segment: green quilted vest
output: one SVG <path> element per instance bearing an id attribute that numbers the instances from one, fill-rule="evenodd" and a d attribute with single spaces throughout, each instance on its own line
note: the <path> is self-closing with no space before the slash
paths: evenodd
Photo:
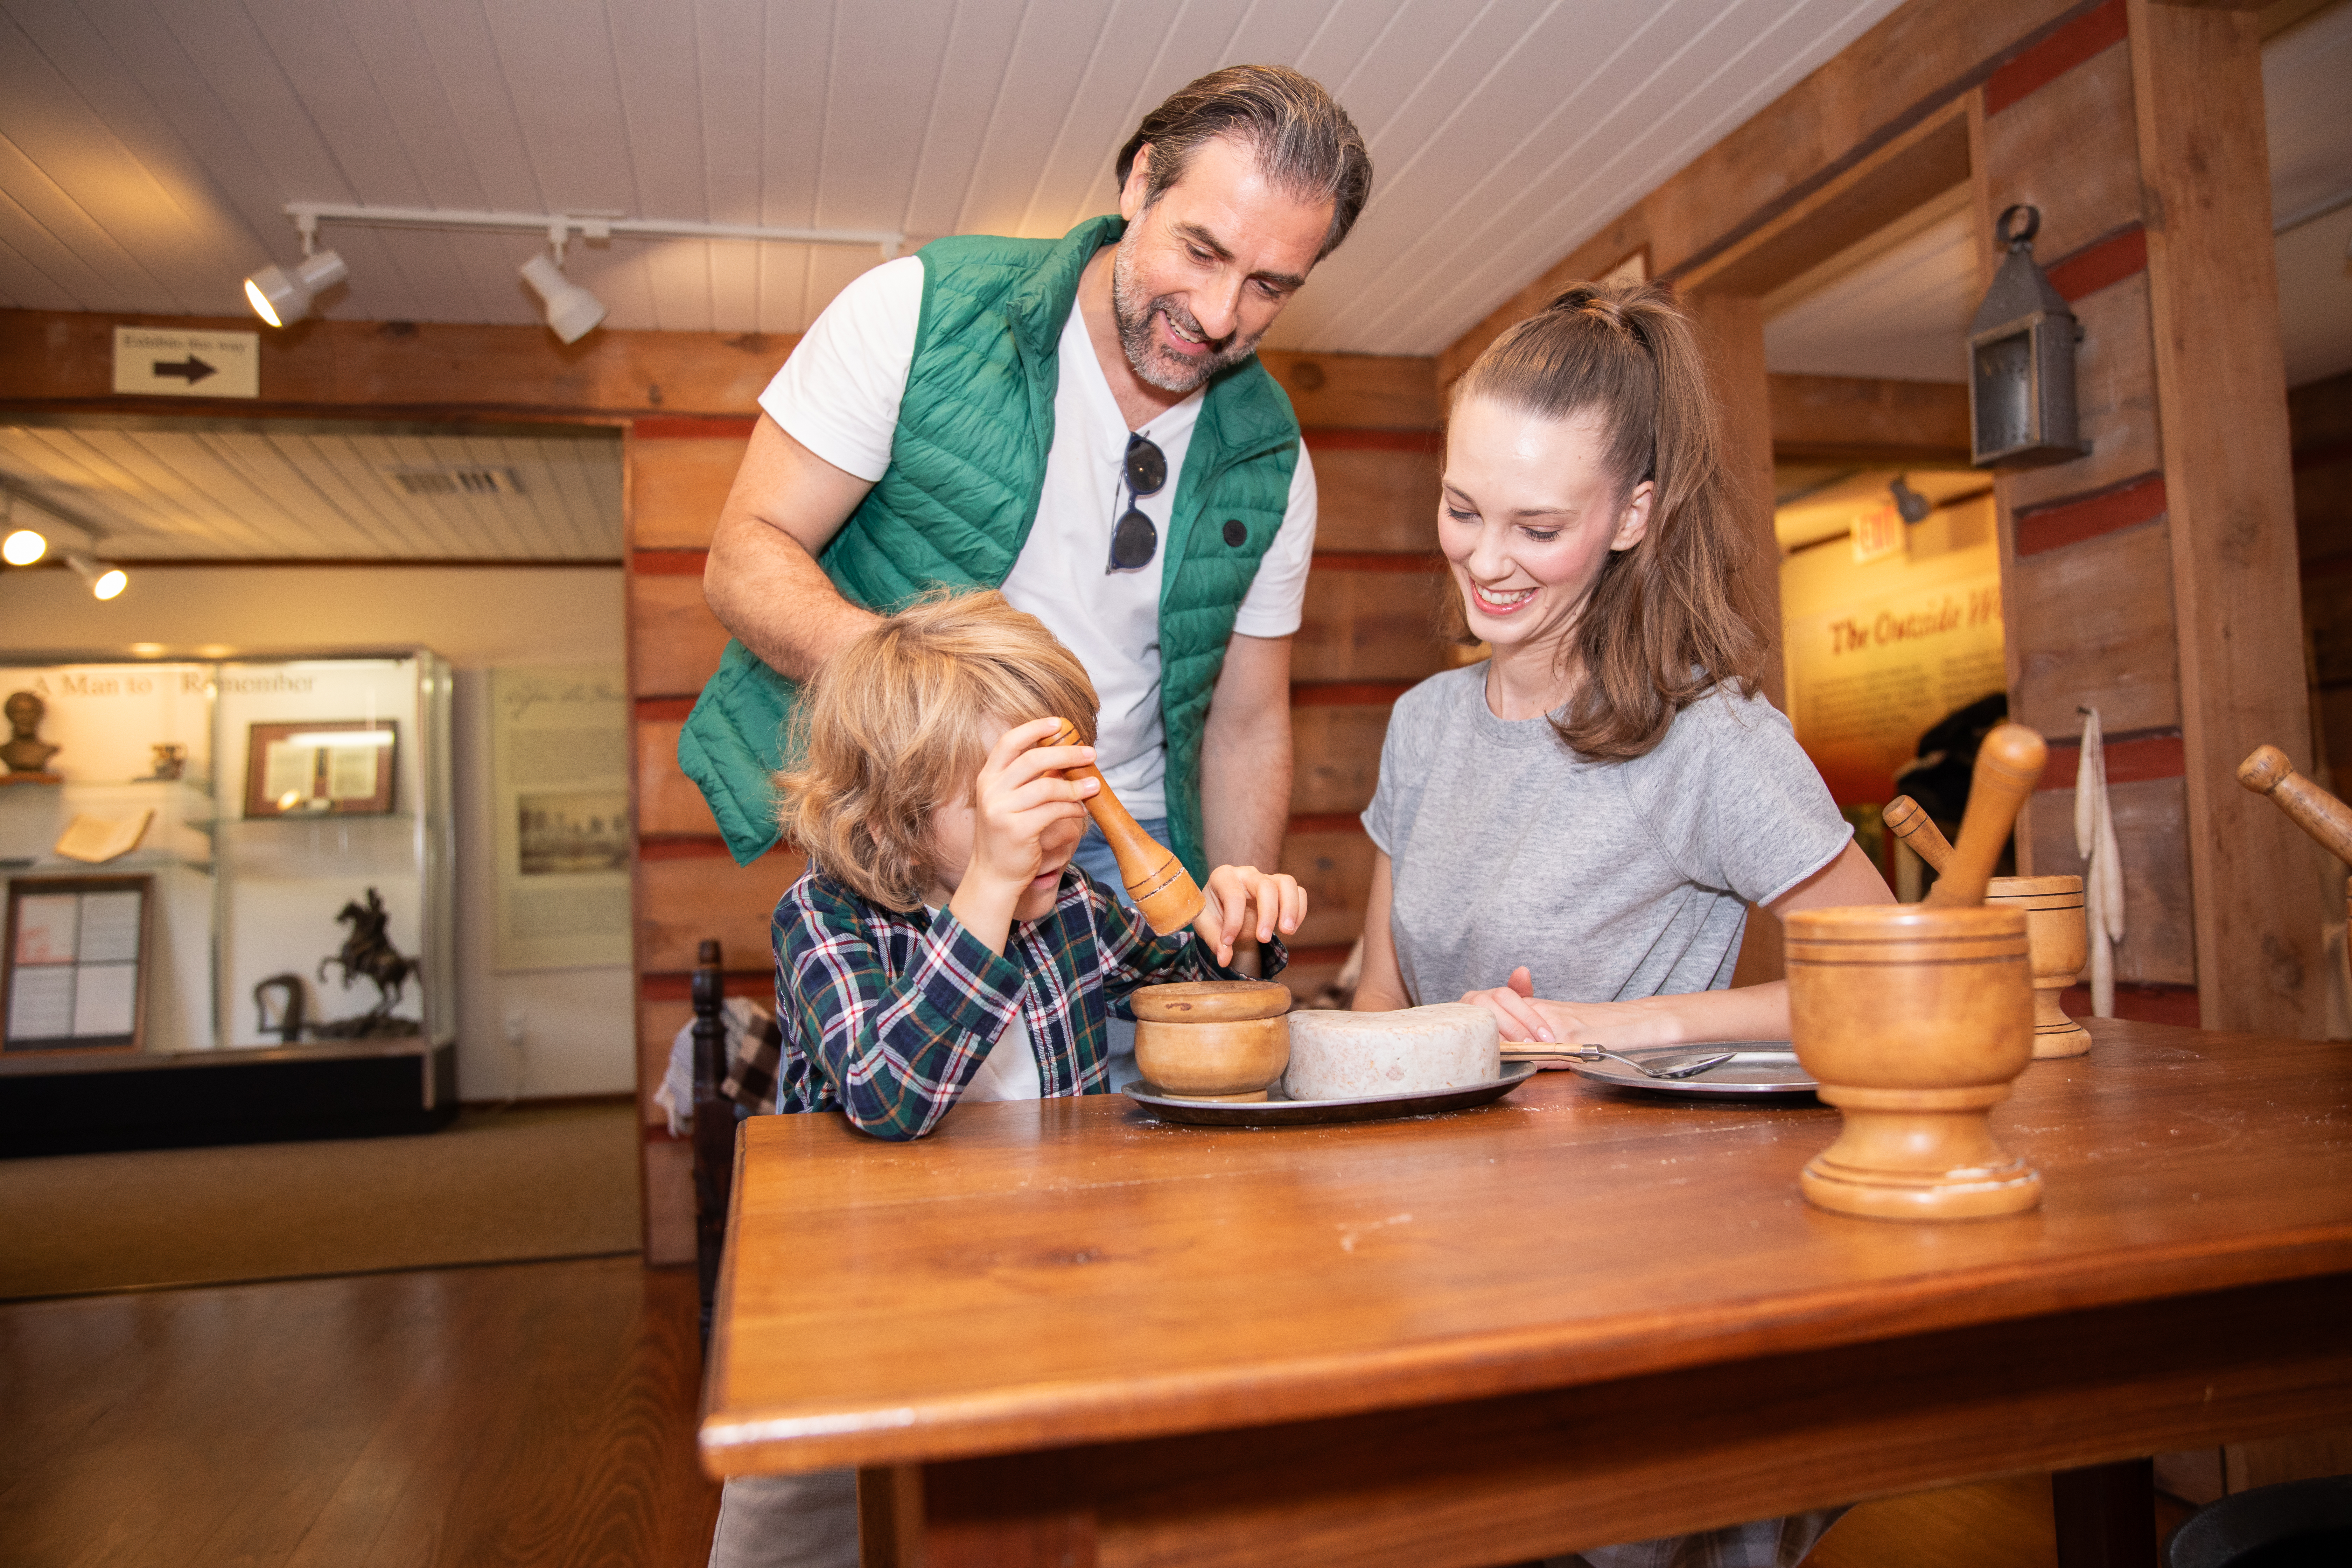
<path id="1" fill-rule="evenodd" d="M 1058 241 L 956 236 L 925 246 L 922 312 L 887 470 L 818 558 L 835 587 L 854 605 L 887 614 L 932 586 L 998 587 L 1011 572 L 1034 522 L 1053 437 L 1059 342 L 1086 262 L 1124 230 L 1117 216 L 1089 219 Z M 1198 776 L 1204 720 L 1239 607 L 1284 518 L 1300 433 L 1286 397 L 1254 357 L 1212 381 L 1181 473 L 1166 537 L 1160 616 L 1167 793 L 1171 846 L 1196 879 L 1205 879 Z M 771 784 L 799 688 L 732 640 L 682 731 L 677 760 L 708 800 L 737 862 L 747 865 L 778 841 Z"/>

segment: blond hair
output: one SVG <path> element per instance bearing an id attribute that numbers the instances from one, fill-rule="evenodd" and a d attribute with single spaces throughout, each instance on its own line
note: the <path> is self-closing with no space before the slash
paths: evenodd
<path id="1" fill-rule="evenodd" d="M 1579 668 L 1582 679 L 1553 728 L 1568 749 L 1590 758 L 1625 761 L 1657 745 L 1679 710 L 1718 684 L 1751 696 L 1759 689 L 1772 640 L 1760 604 L 1763 571 L 1742 513 L 1756 503 L 1724 466 L 1719 418 L 1695 329 L 1666 289 L 1654 283 L 1622 279 L 1574 284 L 1488 346 L 1455 385 L 1454 405 L 1473 395 L 1559 421 L 1597 412 L 1607 431 L 1603 459 L 1620 507 L 1644 479 L 1655 484 L 1646 534 L 1631 549 L 1612 552 L 1569 635 L 1562 661 Z M 1471 642 L 1456 594 L 1451 594 L 1446 630 L 1459 641 Z"/>
<path id="2" fill-rule="evenodd" d="M 928 594 L 862 635 L 826 662 L 803 690 L 789 751 L 801 763 L 776 775 L 779 826 L 827 874 L 871 902 L 901 911 L 915 910 L 937 869 L 931 816 L 939 806 L 967 799 L 987 752 L 986 730 L 1052 716 L 1069 720 L 1086 744 L 1094 743 L 1098 698 L 1083 667 L 1036 617 L 1016 609 L 995 591 Z"/>

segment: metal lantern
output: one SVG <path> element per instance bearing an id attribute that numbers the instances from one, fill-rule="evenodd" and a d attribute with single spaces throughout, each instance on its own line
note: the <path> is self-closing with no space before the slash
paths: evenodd
<path id="1" fill-rule="evenodd" d="M 2020 205 L 2005 209 L 1995 226 L 1997 236 L 2009 251 L 1969 328 L 1972 463 L 1979 468 L 2023 468 L 2072 460 L 2088 451 L 2078 437 L 2074 356 L 2082 329 L 2032 257 L 2031 241 L 2039 226 L 2038 208 Z"/>

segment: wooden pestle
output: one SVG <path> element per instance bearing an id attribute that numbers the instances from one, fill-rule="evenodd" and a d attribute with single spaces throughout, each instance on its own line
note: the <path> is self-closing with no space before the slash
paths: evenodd
<path id="1" fill-rule="evenodd" d="M 1063 770 L 1073 781 L 1091 777 L 1099 782 L 1098 791 L 1083 804 L 1112 848 L 1129 893 L 1155 932 L 1164 936 L 1193 923 L 1205 909 L 1205 896 L 1173 853 L 1149 837 L 1122 805 L 1097 768 L 1090 764 Z M 1063 719 L 1060 728 L 1044 745 L 1083 745 L 1076 728 Z"/>
<path id="2" fill-rule="evenodd" d="M 1899 795 L 1886 805 L 1881 816 L 1885 826 L 1897 835 L 1919 858 L 1940 875 L 1946 871 L 1953 847 L 1924 809 L 1908 795 Z"/>
<path id="3" fill-rule="evenodd" d="M 1959 839 L 1926 903 L 1934 907 L 1961 907 L 1981 905 L 1992 870 L 2017 816 L 2047 761 L 2047 743 L 2038 732 L 2022 725 L 2004 723 L 1988 733 L 1978 752 Z"/>
<path id="4" fill-rule="evenodd" d="M 2308 835 L 2341 860 L 2352 866 L 2352 809 L 2297 773 L 2284 752 L 2266 743 L 2257 748 L 2236 770 L 2236 778 L 2244 787 L 2273 801 Z"/>

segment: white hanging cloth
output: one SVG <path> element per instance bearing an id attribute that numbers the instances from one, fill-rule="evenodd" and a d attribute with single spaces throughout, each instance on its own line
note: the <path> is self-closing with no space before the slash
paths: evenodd
<path id="1" fill-rule="evenodd" d="M 2126 931 L 2121 868 L 2108 798 L 2100 718 L 2096 708 L 2085 708 L 2075 790 L 2074 836 L 2078 852 L 2085 860 L 2084 881 L 2094 1016 L 2104 1018 L 2115 1016 L 2113 943 L 2121 940 Z"/>

